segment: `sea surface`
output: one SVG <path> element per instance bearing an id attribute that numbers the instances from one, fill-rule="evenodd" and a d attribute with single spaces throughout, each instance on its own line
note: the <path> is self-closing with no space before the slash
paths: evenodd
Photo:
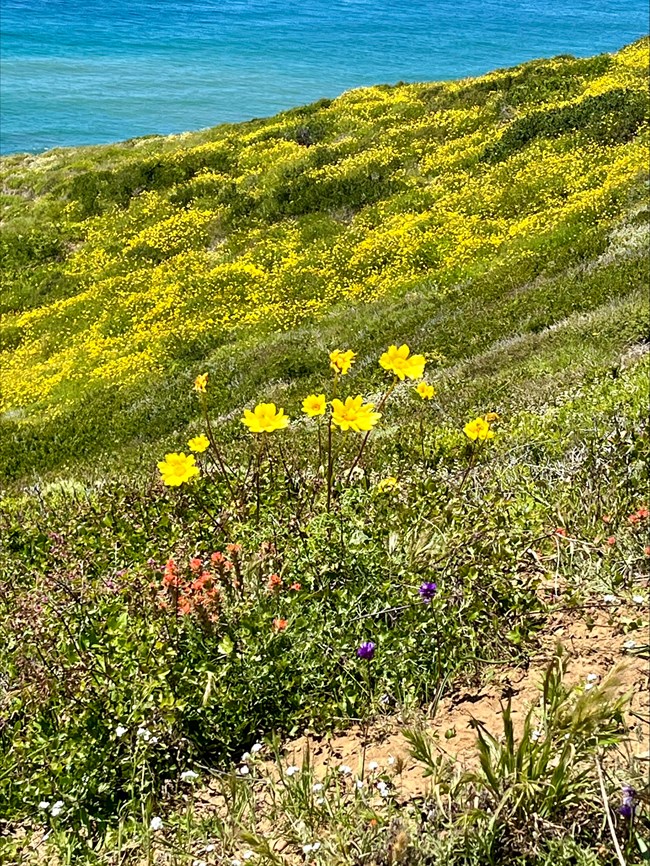
<path id="1" fill-rule="evenodd" d="M 648 32 L 648 0 L 382 0 L 102 0 L 0 0 L 0 152 L 39 151 L 53 147 L 107 142 L 154 133 L 170 133 L 262 116 L 360 86 L 401 81 L 439 80 L 474 75 L 534 58 L 568 53 L 580 56 L 615 50 Z"/>

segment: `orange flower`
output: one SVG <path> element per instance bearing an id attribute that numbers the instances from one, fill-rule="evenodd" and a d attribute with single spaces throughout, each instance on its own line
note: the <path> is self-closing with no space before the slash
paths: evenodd
<path id="1" fill-rule="evenodd" d="M 295 582 L 291 584 L 290 589 L 294 591 L 300 591 L 301 589 L 301 585 L 299 582 Z"/>
<path id="2" fill-rule="evenodd" d="M 565 529 L 561 527 L 559 527 L 554 530 L 556 535 L 559 535 L 565 537 L 567 536 L 567 533 Z"/>
<path id="3" fill-rule="evenodd" d="M 609 546 L 614 546 L 616 543 L 616 538 L 615 536 L 611 536 L 607 538 L 606 543 Z"/>
<path id="4" fill-rule="evenodd" d="M 268 587 L 269 591 L 273 592 L 277 592 L 282 586 L 282 580 L 278 574 L 272 574 L 268 580 Z"/>
<path id="5" fill-rule="evenodd" d="M 241 545 L 234 543 L 230 543 L 226 545 L 226 551 L 232 555 L 236 555 L 240 553 L 242 549 Z"/>
<path id="6" fill-rule="evenodd" d="M 226 560 L 222 553 L 216 551 L 211 554 L 210 559 L 213 564 L 221 564 Z"/>
<path id="7" fill-rule="evenodd" d="M 167 587 L 171 585 L 178 586 L 178 579 L 175 561 L 171 557 L 167 562 L 165 566 L 163 580 L 162 579 L 163 585 Z"/>
<path id="8" fill-rule="evenodd" d="M 273 627 L 277 632 L 283 631 L 287 628 L 288 620 L 281 618 L 273 618 Z"/>
<path id="9" fill-rule="evenodd" d="M 612 519 L 611 516 L 606 514 L 602 516 L 602 521 L 606 524 L 607 524 L 611 523 Z"/>
<path id="10" fill-rule="evenodd" d="M 177 607 L 178 611 L 184 615 L 188 615 L 191 611 L 191 604 L 189 599 L 184 596 L 180 596 L 177 602 Z"/>
<path id="11" fill-rule="evenodd" d="M 646 545 L 644 548 L 644 554 L 649 557 L 650 557 L 650 545 Z"/>
<path id="12" fill-rule="evenodd" d="M 200 570 L 202 566 L 202 561 L 199 557 L 194 557 L 189 560 L 189 564 L 190 568 L 194 573 Z"/>

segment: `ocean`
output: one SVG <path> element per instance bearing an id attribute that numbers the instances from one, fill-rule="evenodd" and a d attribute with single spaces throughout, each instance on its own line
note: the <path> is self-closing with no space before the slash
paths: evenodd
<path id="1" fill-rule="evenodd" d="M 0 0 L 0 153 L 39 152 L 52 147 L 101 143 L 154 133 L 165 134 L 264 116 L 352 88 L 379 83 L 447 79 L 479 74 L 534 58 L 568 53 L 580 56 L 615 50 L 648 32 L 648 0 L 407 0 L 300 0 L 26 0 Z"/>

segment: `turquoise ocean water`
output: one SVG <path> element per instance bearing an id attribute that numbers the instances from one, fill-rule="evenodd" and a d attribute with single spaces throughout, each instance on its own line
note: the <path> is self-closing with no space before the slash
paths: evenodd
<path id="1" fill-rule="evenodd" d="M 472 75 L 538 57 L 569 53 L 581 56 L 614 50 L 648 31 L 648 0 L 373 0 L 98 0 L 0 0 L 0 151 L 40 151 L 56 146 L 102 143 L 152 133 L 170 133 L 266 115 L 323 97 L 332 97 L 349 88 L 386 82 L 445 79 Z"/>

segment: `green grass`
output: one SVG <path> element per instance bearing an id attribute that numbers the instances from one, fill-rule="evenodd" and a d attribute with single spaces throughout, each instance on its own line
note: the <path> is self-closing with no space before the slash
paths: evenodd
<path id="1" fill-rule="evenodd" d="M 33 356 L 35 391 L 27 362 L 6 392 L 0 422 L 0 638 L 0 810 L 9 823 L 8 857 L 17 857 L 16 828 L 53 825 L 53 852 L 64 862 L 111 863 L 153 857 L 148 822 L 163 810 L 177 813 L 181 771 L 197 765 L 228 780 L 228 763 L 259 738 L 340 728 L 380 711 L 432 706 L 443 692 L 479 685 L 489 664 L 527 665 L 554 601 L 545 590 L 550 578 L 562 587 L 562 605 L 578 605 L 600 593 L 647 593 L 646 517 L 628 520 L 647 504 L 648 185 L 637 156 L 647 135 L 637 69 L 647 41 L 615 56 L 536 62 L 466 82 L 370 89 L 265 120 L 185 136 L 3 160 L 4 253 L 8 276 L 0 338 L 3 365 Z M 610 741 L 596 737 L 554 775 L 571 802 L 585 802 L 584 822 L 546 793 L 548 762 L 510 787 L 508 761 L 529 761 L 528 745 L 482 743 L 484 778 L 471 782 L 476 809 L 443 809 L 432 832 L 414 830 L 412 804 L 393 803 L 374 836 L 366 824 L 376 814 L 355 800 L 327 821 L 344 829 L 316 863 L 504 863 L 615 863 L 611 837 L 597 817 L 598 779 L 580 763 L 621 738 Z M 328 354 L 335 346 L 358 354 L 338 388 L 378 403 L 392 381 L 376 362 L 388 345 L 404 343 L 427 356 L 426 378 L 437 390 L 433 402 L 421 401 L 408 381 L 396 385 L 352 475 L 362 437 L 335 431 L 332 506 L 327 509 L 327 459 L 314 422 L 300 417 L 301 400 L 309 393 L 333 393 Z M 234 567 L 221 575 L 218 618 L 202 608 L 179 618 L 161 586 L 164 563 L 173 556 L 184 581 L 190 579 L 190 558 L 225 555 Z M 207 414 L 229 474 L 201 457 L 202 478 L 174 490 L 162 487 L 155 463 L 206 428 L 193 380 L 208 371 Z M 229 328 L 189 326 L 228 304 L 250 312 L 257 297 L 247 283 L 212 284 L 203 265 L 235 266 L 267 267 L 260 307 L 267 311 L 275 278 L 293 316 L 269 315 Z M 164 317 L 151 320 L 151 340 L 161 360 L 149 368 L 128 353 L 160 277 L 165 294 L 191 272 L 178 303 L 190 317 L 175 332 Z M 228 857 L 251 832 L 260 863 L 276 863 L 249 820 L 255 804 L 230 781 L 231 825 L 218 829 Z M 289 429 L 271 434 L 265 453 L 240 422 L 243 410 L 261 401 L 282 405 L 294 421 Z M 123 342 L 116 381 L 96 375 L 105 358 L 83 356 L 85 330 Z M 188 811 L 168 862 L 192 863 L 202 829 Z M 469 419 L 498 411 L 494 440 L 473 446 L 462 431 Z M 459 249 L 526 216 L 527 227 L 458 258 Z M 630 864 L 648 823 L 640 810 L 634 832 L 616 824 Z M 555 828 L 543 844 L 532 843 L 523 816 L 542 814 Z M 207 210 L 211 220 L 187 237 L 172 220 Z M 408 831 L 410 859 L 394 859 L 401 825 Z M 372 662 L 357 659 L 356 648 L 367 639 L 378 645 Z M 611 707 L 604 698 L 591 707 L 603 732 Z M 64 819 L 45 817 L 38 803 L 64 803 Z M 434 601 L 424 604 L 417 589 L 424 581 L 438 584 Z M 364 287 L 360 294 L 329 291 L 355 279 Z M 500 823 L 501 816 L 516 788 L 519 805 Z M 576 541 L 565 556 L 558 527 Z M 442 774 L 438 794 L 448 796 L 451 781 Z M 397 487 L 382 492 L 379 482 L 391 475 Z M 156 742 L 137 737 L 138 727 L 148 727 Z M 272 574 L 281 575 L 282 589 L 268 589 Z M 414 215 L 426 228 L 410 233 Z M 531 566 L 531 548 L 545 556 Z"/>

